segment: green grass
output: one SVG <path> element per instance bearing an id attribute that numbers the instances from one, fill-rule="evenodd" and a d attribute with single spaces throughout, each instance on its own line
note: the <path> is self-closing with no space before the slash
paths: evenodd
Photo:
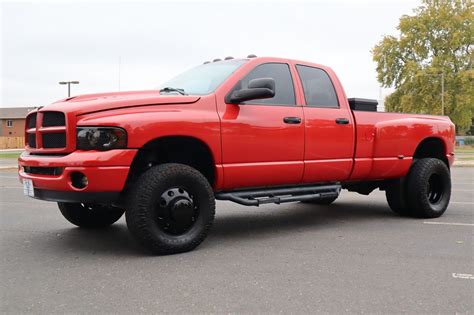
<path id="1" fill-rule="evenodd" d="M 0 153 L 0 158 L 3 159 L 16 159 L 20 156 L 21 152 L 2 152 L 4 153 Z"/>
<path id="2" fill-rule="evenodd" d="M 455 153 L 474 153 L 474 147 L 470 146 L 461 146 L 463 147 L 456 146 L 455 149 Z"/>
<path id="3" fill-rule="evenodd" d="M 474 161 L 474 156 L 470 157 L 456 157 L 456 160 L 461 161 Z"/>

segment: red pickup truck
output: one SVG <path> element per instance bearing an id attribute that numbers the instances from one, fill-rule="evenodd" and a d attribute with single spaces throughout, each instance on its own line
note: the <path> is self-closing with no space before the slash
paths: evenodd
<path id="1" fill-rule="evenodd" d="M 64 217 L 77 226 L 89 228 L 105 227 L 117 221 L 124 213 L 129 230 L 144 247 L 157 254 L 168 254 L 192 250 L 204 240 L 213 222 L 215 211 L 215 199 L 232 201 L 243 205 L 254 206 L 267 203 L 303 202 L 328 205 L 336 199 L 342 188 L 368 195 L 376 187 L 385 191 L 389 207 L 399 215 L 432 218 L 442 215 L 448 206 L 451 191 L 450 168 L 454 159 L 454 126 L 448 117 L 375 112 L 376 102 L 362 99 L 348 99 L 338 78 L 329 67 L 307 62 L 276 58 L 249 57 L 241 59 L 228 58 L 202 64 L 165 83 L 158 90 L 93 94 L 71 97 L 37 109 L 27 116 L 25 129 L 26 149 L 19 159 L 19 174 L 26 195 L 39 199 L 57 202 Z"/>

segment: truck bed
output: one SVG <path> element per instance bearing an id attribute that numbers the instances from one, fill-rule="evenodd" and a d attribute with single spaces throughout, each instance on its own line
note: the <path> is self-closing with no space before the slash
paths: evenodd
<path id="1" fill-rule="evenodd" d="M 352 111 L 355 121 L 356 142 L 354 156 L 354 166 L 350 180 L 369 179 L 395 178 L 402 176 L 407 172 L 411 164 L 415 150 L 420 143 L 427 138 L 439 138 L 450 144 L 445 150 L 446 154 L 453 154 L 454 144 L 448 140 L 454 138 L 454 128 L 448 116 L 440 116 L 413 114 L 356 111 Z"/>

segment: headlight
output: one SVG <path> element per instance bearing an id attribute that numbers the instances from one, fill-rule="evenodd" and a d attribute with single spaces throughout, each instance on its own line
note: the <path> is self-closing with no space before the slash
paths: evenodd
<path id="1" fill-rule="evenodd" d="M 125 130 L 121 128 L 115 127 L 77 127 L 77 138 L 76 145 L 77 149 L 86 150 L 106 150 L 122 148 L 126 148 L 127 144 L 127 135 Z"/>

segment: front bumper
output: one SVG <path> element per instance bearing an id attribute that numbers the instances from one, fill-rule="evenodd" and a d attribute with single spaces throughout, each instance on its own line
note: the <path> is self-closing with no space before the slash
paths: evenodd
<path id="1" fill-rule="evenodd" d="M 118 198 L 125 185 L 128 175 L 130 167 L 138 150 L 127 149 L 122 150 L 98 151 L 75 151 L 69 154 L 63 156 L 41 155 L 33 155 L 25 152 L 18 158 L 20 182 L 24 179 L 29 179 L 33 182 L 34 190 L 34 198 L 45 200 L 63 202 L 111 202 Z M 86 176 L 88 183 L 85 187 L 80 189 L 73 186 L 71 176 L 72 172 L 80 172 Z M 43 170 L 51 169 L 58 168 L 61 170 L 59 175 L 43 174 Z M 36 172 L 31 172 L 32 168 Z"/>

